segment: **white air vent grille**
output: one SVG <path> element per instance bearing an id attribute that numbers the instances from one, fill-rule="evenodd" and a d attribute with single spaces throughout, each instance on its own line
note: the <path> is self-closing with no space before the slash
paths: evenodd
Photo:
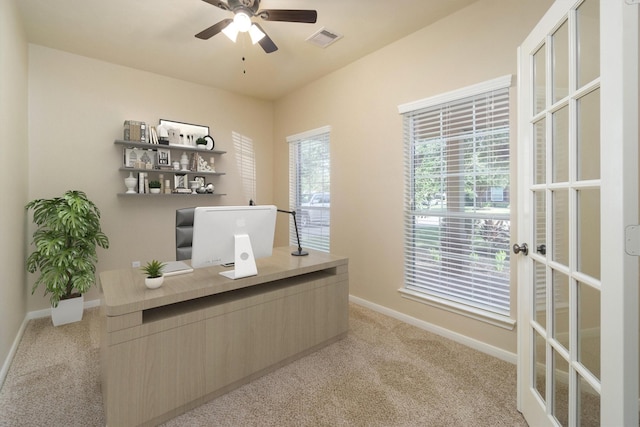
<path id="1" fill-rule="evenodd" d="M 306 39 L 310 43 L 320 47 L 325 48 L 338 40 L 343 37 L 343 36 L 335 32 L 328 30 L 324 27 Z"/>

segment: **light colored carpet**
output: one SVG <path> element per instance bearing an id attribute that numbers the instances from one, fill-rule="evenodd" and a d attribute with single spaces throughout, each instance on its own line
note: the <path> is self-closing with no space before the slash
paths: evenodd
<path id="1" fill-rule="evenodd" d="M 516 408 L 516 366 L 359 306 L 350 304 L 350 331 L 348 337 L 338 342 L 167 422 L 164 427 L 191 426 L 527 426 Z M 49 319 L 34 320 L 29 323 L 0 394 L 0 426 L 104 426 L 100 385 L 98 309 L 86 310 L 83 322 L 54 328 Z"/>

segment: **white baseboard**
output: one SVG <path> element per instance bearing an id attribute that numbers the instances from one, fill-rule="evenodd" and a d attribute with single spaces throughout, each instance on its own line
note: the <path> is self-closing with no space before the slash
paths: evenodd
<path id="1" fill-rule="evenodd" d="M 39 319 L 37 318 L 51 317 L 51 307 L 46 309 L 28 312 L 26 316 L 26 320 Z M 96 307 L 100 305 L 100 299 L 93 299 L 95 300 L 84 301 L 84 309 Z"/>
<path id="2" fill-rule="evenodd" d="M 1 389 L 14 357 L 27 325 L 30 320 L 39 318 L 50 317 L 51 313 L 51 308 L 48 309 L 33 311 L 27 313 L 18 331 L 8 354 L 4 362 L 0 371 L 0 387 Z M 100 299 L 94 299 L 96 300 L 84 301 L 84 309 L 96 307 L 100 305 Z"/>
<path id="3" fill-rule="evenodd" d="M 517 354 L 496 347 L 430 323 L 407 315 L 352 295 L 350 295 L 349 300 L 354 303 L 365 307 L 419 328 L 439 335 L 502 360 L 513 364 L 517 364 Z"/>
<path id="4" fill-rule="evenodd" d="M 21 340 L 27 325 L 28 321 L 26 316 L 22 323 L 15 338 L 8 354 L 4 362 L 0 371 L 0 389 L 1 389 L 10 367 L 14 357 L 17 350 L 18 345 Z"/>

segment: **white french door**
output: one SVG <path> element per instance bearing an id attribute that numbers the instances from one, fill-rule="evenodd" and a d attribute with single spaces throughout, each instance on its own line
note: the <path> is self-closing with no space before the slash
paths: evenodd
<path id="1" fill-rule="evenodd" d="M 518 242 L 514 246 L 518 267 L 518 406 L 531 426 L 638 425 L 638 258 L 627 253 L 637 251 L 625 245 L 625 227 L 638 223 L 638 6 L 634 0 L 557 0 L 519 49 L 518 124 Z"/>

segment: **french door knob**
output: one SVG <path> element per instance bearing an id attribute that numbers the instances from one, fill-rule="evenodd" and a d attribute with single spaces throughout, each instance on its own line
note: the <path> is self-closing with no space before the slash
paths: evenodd
<path id="1" fill-rule="evenodd" d="M 536 251 L 542 255 L 546 255 L 546 245 L 544 244 L 542 244 L 536 247 Z"/>
<path id="2" fill-rule="evenodd" d="M 523 255 L 528 255 L 528 245 L 525 243 L 518 245 L 517 243 L 513 245 L 513 252 L 516 254 L 523 253 Z"/>

